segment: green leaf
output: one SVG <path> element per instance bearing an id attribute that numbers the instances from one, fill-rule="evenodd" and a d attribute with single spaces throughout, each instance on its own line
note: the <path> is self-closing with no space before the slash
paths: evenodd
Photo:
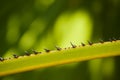
<path id="1" fill-rule="evenodd" d="M 83 46 L 78 46 L 75 48 L 70 47 L 65 49 L 59 50 L 55 50 L 48 52 L 44 52 L 40 54 L 32 54 L 29 56 L 19 56 L 18 58 L 14 58 L 6 60 L 0 62 L 0 76 L 4 76 L 10 74 L 22 72 L 26 71 L 33 70 L 40 68 L 50 67 L 51 66 L 55 66 L 57 65 L 70 63 L 74 62 L 78 62 L 83 61 L 90 60 L 98 58 L 102 58 L 115 56 L 119 56 L 120 54 L 120 40 L 118 40 L 116 41 L 108 42 L 92 44 L 87 45 Z"/>

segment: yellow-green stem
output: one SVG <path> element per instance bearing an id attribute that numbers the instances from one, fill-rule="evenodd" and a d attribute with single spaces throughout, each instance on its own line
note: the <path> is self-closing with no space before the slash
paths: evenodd
<path id="1" fill-rule="evenodd" d="M 115 56 L 119 56 L 120 54 L 120 40 L 115 41 L 109 42 L 108 42 L 92 44 L 92 45 L 81 46 L 74 48 L 67 49 L 63 49 L 59 51 L 60 50 L 55 50 L 48 52 L 43 52 L 45 53 L 35 55 L 33 54 L 30 56 L 21 56 L 18 58 L 14 58 L 9 60 L 1 61 L 0 64 L 0 76 L 4 76 L 10 74 L 22 72 L 36 69 L 41 68 L 43 68 L 57 65 L 64 64 L 68 63 L 77 62 L 88 60 L 90 60 L 98 58 L 102 58 Z"/>

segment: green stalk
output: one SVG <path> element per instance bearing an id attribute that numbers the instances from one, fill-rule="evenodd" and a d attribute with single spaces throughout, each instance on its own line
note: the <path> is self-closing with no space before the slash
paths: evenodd
<path id="1" fill-rule="evenodd" d="M 0 76 L 4 76 L 10 74 L 18 73 L 31 70 L 53 66 L 59 65 L 61 64 L 65 64 L 74 62 L 78 62 L 83 61 L 90 60 L 98 58 L 103 58 L 108 57 L 119 56 L 120 54 L 120 40 L 118 40 L 116 41 L 108 42 L 92 44 L 86 45 L 84 46 L 80 45 L 82 46 L 77 46 L 77 47 L 72 44 L 73 47 L 66 49 L 59 50 L 55 50 L 48 52 L 44 52 L 40 54 L 32 54 L 29 56 L 20 56 L 17 58 L 10 59 L 2 61 L 0 61 Z"/>

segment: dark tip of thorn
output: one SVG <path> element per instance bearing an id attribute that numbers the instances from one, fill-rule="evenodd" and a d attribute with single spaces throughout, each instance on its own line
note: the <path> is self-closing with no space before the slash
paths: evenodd
<path id="1" fill-rule="evenodd" d="M 83 43 L 80 44 L 83 46 L 85 46 L 85 44 Z"/>
<path id="2" fill-rule="evenodd" d="M 47 52 L 49 52 L 51 51 L 47 49 L 43 49 Z"/>
<path id="3" fill-rule="evenodd" d="M 30 54 L 29 53 L 25 53 L 25 55 L 30 56 Z"/>
<path id="4" fill-rule="evenodd" d="M 72 43 L 71 41 L 70 43 L 72 46 L 72 48 L 76 48 L 77 46 L 73 44 Z"/>
<path id="5" fill-rule="evenodd" d="M 100 43 L 104 43 L 104 41 L 102 40 L 100 40 Z"/>
<path id="6" fill-rule="evenodd" d="M 36 54 L 40 53 L 34 50 L 31 51 L 35 54 Z"/>
<path id="7" fill-rule="evenodd" d="M 29 55 L 28 51 L 25 51 L 25 55 L 29 56 L 30 54 Z"/>
<path id="8" fill-rule="evenodd" d="M 4 61 L 4 58 L 0 57 L 0 61 Z"/>
<path id="9" fill-rule="evenodd" d="M 13 54 L 14 58 L 18 58 L 19 56 L 15 54 L 14 55 Z"/>
<path id="10" fill-rule="evenodd" d="M 68 48 L 63 48 L 66 50 Z"/>
<path id="11" fill-rule="evenodd" d="M 43 52 L 38 52 L 40 54 Z"/>
<path id="12" fill-rule="evenodd" d="M 61 48 L 57 46 L 54 47 L 59 51 L 61 50 Z"/>
<path id="13" fill-rule="evenodd" d="M 89 41 L 88 42 L 89 45 L 93 45 L 93 43 Z"/>

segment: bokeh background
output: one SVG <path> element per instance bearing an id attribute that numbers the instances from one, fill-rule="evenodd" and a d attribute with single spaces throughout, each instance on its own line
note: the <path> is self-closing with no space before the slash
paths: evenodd
<path id="1" fill-rule="evenodd" d="M 0 56 L 5 57 L 9 57 L 13 54 L 23 55 L 25 50 L 34 49 L 38 51 L 43 51 L 44 48 L 53 49 L 55 49 L 54 45 L 57 45 L 61 47 L 66 47 L 70 46 L 70 42 L 72 42 L 77 45 L 78 45 L 82 42 L 86 43 L 89 40 L 94 42 L 98 42 L 101 38 L 105 41 L 106 41 L 110 38 L 114 37 L 118 39 L 120 36 L 120 0 L 1 0 L 0 3 Z M 120 57 L 113 57 L 111 58 L 99 59 L 88 61 L 76 63 L 66 64 L 48 68 L 25 72 L 7 76 L 3 77 L 0 78 L 0 80 L 120 80 Z"/>

